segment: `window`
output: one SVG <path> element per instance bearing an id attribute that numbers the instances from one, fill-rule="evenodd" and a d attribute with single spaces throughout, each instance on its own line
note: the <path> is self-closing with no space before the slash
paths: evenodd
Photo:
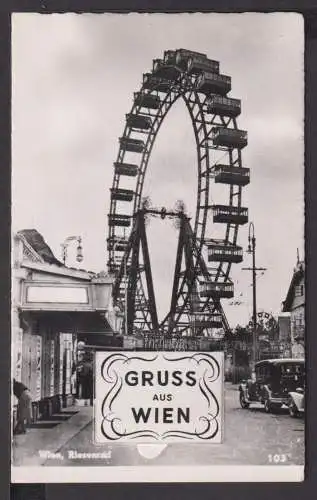
<path id="1" fill-rule="evenodd" d="M 296 365 L 282 365 L 281 370 L 282 374 L 287 375 L 285 376 L 290 376 L 292 374 L 296 372 Z"/>
<path id="2" fill-rule="evenodd" d="M 259 368 L 258 366 L 256 370 L 257 374 L 257 378 L 260 382 L 266 379 L 269 373 L 269 369 L 267 365 L 261 365 Z"/>

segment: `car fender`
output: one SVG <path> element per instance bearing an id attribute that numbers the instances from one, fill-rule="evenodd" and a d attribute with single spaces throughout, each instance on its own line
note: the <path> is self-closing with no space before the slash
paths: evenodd
<path id="1" fill-rule="evenodd" d="M 298 410 L 301 408 L 302 408 L 303 396 L 303 395 L 296 392 L 290 392 L 289 395 L 293 403 L 294 403 Z"/>
<path id="2" fill-rule="evenodd" d="M 290 393 L 289 394 L 288 406 L 292 405 L 293 404 L 295 405 L 298 410 L 298 405 L 294 396 L 294 393 L 292 392 Z"/>
<path id="3" fill-rule="evenodd" d="M 247 382 L 241 382 L 239 385 L 238 391 L 239 390 L 241 392 L 242 392 L 246 393 L 247 391 L 247 386 L 248 388 Z"/>

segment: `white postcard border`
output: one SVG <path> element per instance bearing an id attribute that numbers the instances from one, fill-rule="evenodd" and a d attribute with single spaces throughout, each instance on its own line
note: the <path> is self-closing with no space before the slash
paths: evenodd
<path id="1" fill-rule="evenodd" d="M 173 467 L 167 466 L 149 466 L 123 467 L 119 466 L 105 467 L 73 467 L 69 468 L 61 467 L 11 467 L 11 483 L 105 483 L 130 482 L 143 483 L 162 482 L 166 483 L 203 482 L 302 482 L 304 478 L 304 466 L 291 465 L 287 466 L 262 465 L 256 466 L 226 466 L 177 466 Z"/>

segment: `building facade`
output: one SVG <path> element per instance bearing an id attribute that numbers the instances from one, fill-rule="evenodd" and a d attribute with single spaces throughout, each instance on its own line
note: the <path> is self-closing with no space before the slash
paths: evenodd
<path id="1" fill-rule="evenodd" d="M 294 270 L 290 285 L 287 294 L 285 301 L 283 303 L 283 312 L 288 312 L 290 315 L 290 329 L 292 358 L 303 358 L 305 354 L 305 263 L 298 260 L 296 267 Z"/>
<path id="2" fill-rule="evenodd" d="M 34 230 L 24 230 L 13 236 L 12 272 L 12 376 L 26 385 L 32 394 L 34 420 L 59 411 L 63 407 L 73 405 L 77 390 L 76 382 L 77 345 L 80 341 L 93 346 L 104 346 L 116 344 L 115 319 L 111 306 L 111 295 L 113 279 L 102 273 L 98 275 L 94 273 L 67 267 L 56 259 L 40 234 Z"/>

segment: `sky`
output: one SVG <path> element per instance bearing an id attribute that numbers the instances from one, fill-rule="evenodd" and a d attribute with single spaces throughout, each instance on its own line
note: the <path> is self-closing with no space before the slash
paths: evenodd
<path id="1" fill-rule="evenodd" d="M 12 28 L 12 230 L 36 228 L 43 236 L 57 257 L 61 258 L 61 244 L 69 235 L 80 235 L 83 240 L 84 261 L 80 266 L 93 271 L 106 269 L 107 255 L 106 244 L 108 215 L 114 163 L 118 150 L 118 139 L 123 133 L 126 113 L 131 110 L 133 93 L 141 88 L 142 74 L 151 70 L 153 59 L 162 57 L 165 49 L 186 48 L 207 54 L 209 58 L 220 61 L 221 73 L 232 76 L 232 90 L 228 96 L 242 99 L 242 113 L 238 120 L 239 128 L 248 131 L 249 145 L 242 151 L 243 165 L 251 169 L 251 184 L 243 190 L 242 205 L 249 207 L 249 220 L 254 222 L 256 241 L 256 264 L 268 269 L 258 277 L 257 294 L 258 309 L 277 314 L 286 295 L 299 250 L 300 258 L 304 258 L 304 153 L 303 134 L 304 124 L 303 22 L 301 16 L 291 13 L 259 14 L 60 14 L 46 15 L 21 13 L 13 15 Z M 166 117 L 155 143 L 146 175 L 143 194 L 148 195 L 155 206 L 172 208 L 179 198 L 185 202 L 189 215 L 195 217 L 197 166 L 194 136 L 188 114 L 183 103 L 177 102 Z M 156 296 L 160 316 L 164 315 L 169 305 L 177 241 L 177 230 L 166 221 L 152 220 L 147 228 Z M 252 314 L 251 273 L 240 268 L 251 265 L 251 256 L 246 253 L 243 264 L 233 266 L 231 276 L 235 284 L 235 299 L 242 303 L 238 307 L 229 300 L 222 302 L 230 324 L 247 324 Z M 246 250 L 248 241 L 248 225 L 239 230 L 238 243 Z M 228 203 L 222 191 L 212 188 L 211 197 L 213 202 Z M 68 264 L 76 266 L 75 248 L 70 248 Z M 214 237 L 213 226 L 208 225 L 209 237 Z"/>

